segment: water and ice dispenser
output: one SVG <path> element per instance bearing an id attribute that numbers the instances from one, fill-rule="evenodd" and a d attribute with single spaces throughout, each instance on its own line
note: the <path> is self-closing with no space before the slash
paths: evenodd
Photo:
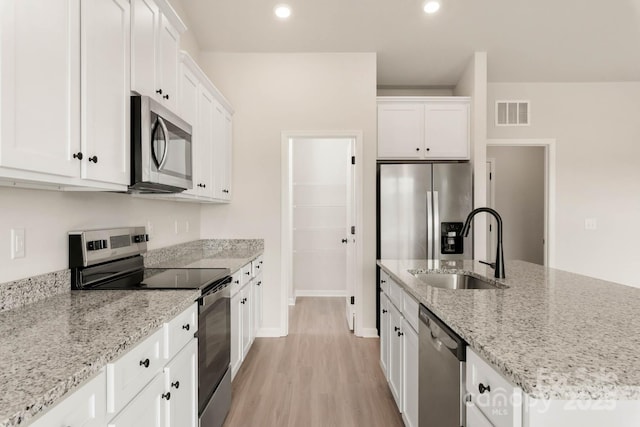
<path id="1" fill-rule="evenodd" d="M 464 245 L 463 247 L 464 238 L 461 234 L 464 224 L 461 222 L 441 222 L 441 241 L 440 246 L 441 254 L 464 254 Z"/>

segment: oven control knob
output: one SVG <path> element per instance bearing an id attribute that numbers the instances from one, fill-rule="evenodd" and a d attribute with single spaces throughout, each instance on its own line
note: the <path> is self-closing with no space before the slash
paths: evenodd
<path id="1" fill-rule="evenodd" d="M 88 251 L 92 251 L 95 250 L 94 243 L 93 241 L 89 241 L 88 243 L 87 241 L 87 249 Z"/>
<path id="2" fill-rule="evenodd" d="M 107 240 L 102 240 L 102 243 L 103 249 L 107 249 L 108 248 L 108 244 Z"/>
<path id="3" fill-rule="evenodd" d="M 142 235 L 144 236 L 144 240 L 148 242 L 149 240 L 149 235 L 147 234 Z"/>
<path id="4" fill-rule="evenodd" d="M 103 247 L 102 240 L 98 240 L 94 241 L 94 246 L 95 250 L 99 250 L 104 248 Z"/>

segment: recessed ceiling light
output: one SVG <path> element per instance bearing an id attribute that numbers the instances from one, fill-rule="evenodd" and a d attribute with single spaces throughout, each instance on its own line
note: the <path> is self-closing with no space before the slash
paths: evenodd
<path id="1" fill-rule="evenodd" d="M 291 9 L 288 5 L 280 4 L 282 5 L 277 5 L 274 10 L 275 15 L 279 18 L 284 19 L 288 18 L 291 14 Z"/>
<path id="2" fill-rule="evenodd" d="M 428 14 L 432 14 L 436 12 L 440 9 L 440 3 L 439 1 L 431 0 L 432 1 L 427 1 L 424 6 L 424 12 Z"/>

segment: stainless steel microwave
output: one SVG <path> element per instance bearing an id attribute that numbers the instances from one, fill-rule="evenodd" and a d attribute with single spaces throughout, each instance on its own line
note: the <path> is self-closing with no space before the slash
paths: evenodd
<path id="1" fill-rule="evenodd" d="M 131 96 L 131 183 L 129 187 L 130 192 L 153 193 L 177 193 L 193 187 L 192 166 L 192 127 L 178 116 L 148 96 Z"/>

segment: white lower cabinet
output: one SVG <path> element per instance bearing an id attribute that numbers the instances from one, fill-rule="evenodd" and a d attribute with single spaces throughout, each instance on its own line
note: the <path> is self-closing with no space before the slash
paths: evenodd
<path id="1" fill-rule="evenodd" d="M 388 379 L 393 396 L 399 409 L 402 409 L 402 362 L 403 356 L 402 352 L 403 348 L 402 342 L 402 338 L 399 334 L 402 324 L 403 319 L 399 310 L 391 303 L 389 309 L 390 318 L 388 332 L 389 346 Z"/>
<path id="2" fill-rule="evenodd" d="M 381 271 L 380 278 L 380 353 L 381 365 L 398 408 L 407 427 L 418 427 L 419 418 L 419 398 L 418 394 L 419 378 L 419 341 L 417 329 L 413 327 L 417 322 L 419 304 L 385 273 Z"/>
<path id="3" fill-rule="evenodd" d="M 197 358 L 197 340 L 193 340 L 164 368 L 165 378 L 164 390 L 171 395 L 167 398 L 169 426 L 180 427 L 197 427 L 198 423 L 197 403 L 198 399 Z"/>
<path id="4" fill-rule="evenodd" d="M 101 370 L 99 374 L 94 378 L 81 387 L 70 396 L 57 405 L 42 417 L 31 424 L 31 427 L 93 427 L 104 426 L 106 413 L 106 376 L 104 370 Z"/>
<path id="5" fill-rule="evenodd" d="M 401 329 L 403 349 L 403 355 L 402 402 L 402 413 L 404 422 L 407 427 L 418 427 L 418 418 L 419 400 L 418 396 L 419 378 L 419 357 L 418 353 L 419 345 L 418 334 L 407 320 L 403 318 L 403 324 Z"/>
<path id="6" fill-rule="evenodd" d="M 164 377 L 162 374 L 158 374 L 154 378 L 120 413 L 107 424 L 108 427 L 129 427 L 133 426 L 140 427 L 164 427 L 166 422 L 163 401 L 168 396 L 165 394 Z"/>
<path id="7" fill-rule="evenodd" d="M 262 265 L 262 255 L 255 260 L 245 265 L 232 276 L 231 293 L 231 367 L 232 379 L 234 379 L 241 365 L 248 354 L 262 323 L 262 290 L 263 286 Z"/>
<path id="8" fill-rule="evenodd" d="M 494 427 L 486 418 L 474 404 L 468 403 L 466 407 L 466 418 L 467 422 L 466 427 Z"/>
<path id="9" fill-rule="evenodd" d="M 382 369 L 386 377 L 388 377 L 389 346 L 389 336 L 388 332 L 389 326 L 389 317 L 390 317 L 388 305 L 389 305 L 389 301 L 385 293 L 381 293 L 380 300 L 380 360 Z"/>

